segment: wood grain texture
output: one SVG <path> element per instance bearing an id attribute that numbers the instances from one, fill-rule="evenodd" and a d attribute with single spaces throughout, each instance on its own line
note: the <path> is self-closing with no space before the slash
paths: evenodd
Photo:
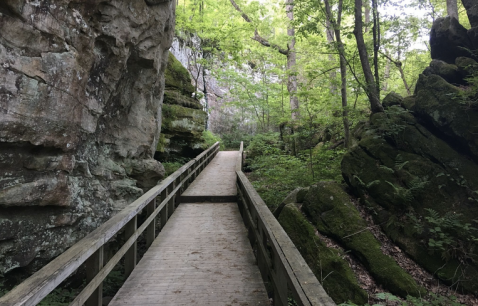
<path id="1" fill-rule="evenodd" d="M 189 196 L 205 196 L 209 197 L 214 196 L 237 196 L 236 181 L 236 163 L 239 152 L 235 151 L 221 151 L 216 156 L 199 175 L 189 187 L 181 196 L 182 202 Z"/>
<path id="2" fill-rule="evenodd" d="M 186 204 L 182 203 L 177 209 L 131 275 L 109 305 L 252 305 L 269 305 L 267 294 L 247 237 L 247 233 L 238 210 L 236 203 L 216 203 Z"/>

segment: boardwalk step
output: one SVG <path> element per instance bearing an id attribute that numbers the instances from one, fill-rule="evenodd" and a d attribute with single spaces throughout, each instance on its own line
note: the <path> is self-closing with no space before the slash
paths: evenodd
<path id="1" fill-rule="evenodd" d="M 180 203 L 199 203 L 203 202 L 214 203 L 226 203 L 237 202 L 237 195 L 230 195 L 212 196 L 202 195 L 198 195 L 196 196 L 181 196 L 180 199 Z"/>

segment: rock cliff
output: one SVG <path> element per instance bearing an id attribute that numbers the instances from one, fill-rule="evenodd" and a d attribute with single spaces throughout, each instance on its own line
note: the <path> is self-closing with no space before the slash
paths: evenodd
<path id="1" fill-rule="evenodd" d="M 172 42 L 175 20 L 175 1 L 167 0 L 86 0 L 2 0 L 0 4 L 0 275 L 24 266 L 34 268 L 62 252 L 117 211 L 142 194 L 143 190 L 153 186 L 164 176 L 164 168 L 153 157 L 160 133 L 162 104 L 164 88 L 164 72 L 168 62 L 168 50 Z"/>
<path id="2" fill-rule="evenodd" d="M 170 54 L 165 74 L 165 86 L 164 102 L 162 110 L 163 119 L 162 124 L 162 132 L 156 149 L 155 158 L 161 161 L 165 161 L 181 157 L 193 157 L 199 154 L 203 149 L 203 143 L 202 132 L 206 129 L 207 113 L 203 111 L 203 107 L 200 102 L 192 97 L 195 92 L 195 88 L 192 84 L 190 74 L 186 68 L 177 60 L 173 54 Z"/>
<path id="3" fill-rule="evenodd" d="M 467 30 L 460 25 L 456 19 L 448 17 L 436 19 L 431 32 L 431 52 L 433 60 L 430 65 L 420 76 L 413 96 L 404 99 L 393 93 L 383 100 L 385 112 L 372 115 L 369 122 L 357 128 L 354 133 L 360 140 L 357 146 L 346 154 L 342 162 L 343 175 L 347 183 L 357 194 L 386 234 L 390 237 L 414 260 L 447 284 L 457 287 L 459 291 L 478 294 L 478 250 L 477 246 L 478 198 L 478 128 L 476 124 L 478 120 L 477 89 L 478 64 L 475 60 L 478 40 L 474 35 L 478 29 L 476 22 L 470 17 L 475 28 Z"/>

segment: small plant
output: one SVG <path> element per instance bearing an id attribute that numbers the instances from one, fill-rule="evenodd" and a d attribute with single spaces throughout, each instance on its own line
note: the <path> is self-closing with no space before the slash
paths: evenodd
<path id="1" fill-rule="evenodd" d="M 443 259 L 459 258 L 463 261 L 470 260 L 474 261 L 476 256 L 474 253 L 476 244 L 478 241 L 478 230 L 469 223 L 463 223 L 461 220 L 462 215 L 452 212 L 448 212 L 444 215 L 440 216 L 434 209 L 425 209 L 429 213 L 425 218 L 429 234 L 428 245 L 433 251 L 441 251 Z"/>

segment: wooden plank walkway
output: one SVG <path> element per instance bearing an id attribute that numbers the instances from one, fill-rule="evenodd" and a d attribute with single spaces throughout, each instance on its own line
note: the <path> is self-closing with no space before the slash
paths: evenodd
<path id="1" fill-rule="evenodd" d="M 247 236 L 247 232 L 236 203 L 181 203 L 135 269 L 109 305 L 262 305 L 270 305 L 268 297 Z M 196 196 L 236 196 L 236 186 L 235 163 L 238 152 L 220 152 L 184 193 Z"/>
<path id="2" fill-rule="evenodd" d="M 237 201 L 236 175 L 235 166 L 239 152 L 237 151 L 221 151 L 217 155 L 209 164 L 198 176 L 190 186 L 181 196 L 181 203 L 196 202 L 201 202 L 205 201 L 212 202 L 233 202 Z"/>

